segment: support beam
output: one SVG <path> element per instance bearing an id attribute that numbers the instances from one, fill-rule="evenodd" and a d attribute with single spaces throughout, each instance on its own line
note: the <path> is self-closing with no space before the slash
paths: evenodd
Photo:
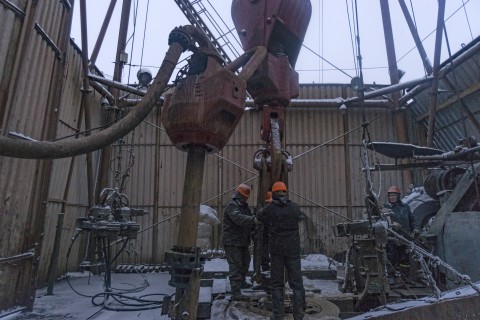
<path id="1" fill-rule="evenodd" d="M 429 118 L 427 136 L 427 147 L 432 147 L 433 143 L 435 124 L 436 119 L 435 115 L 437 106 L 437 95 L 439 79 L 439 71 L 441 50 L 442 42 L 442 38 L 444 26 L 445 0 L 438 0 L 438 8 L 437 23 L 436 36 L 435 49 L 433 69 L 432 73 L 434 80 L 430 89 L 430 99 Z"/>
<path id="2" fill-rule="evenodd" d="M 396 57 L 394 41 L 388 0 L 380 0 L 381 11 L 384 30 L 385 43 L 389 67 L 389 72 L 391 84 L 395 85 L 399 83 L 399 75 L 396 61 Z M 408 135 L 404 109 L 399 109 L 398 102 L 401 94 L 400 90 L 392 92 L 393 108 L 401 111 L 394 113 L 395 128 L 397 140 L 402 143 L 408 143 Z M 412 172 L 409 170 L 403 170 L 402 173 L 404 185 L 409 185 L 413 182 Z M 409 161 L 401 159 L 402 163 Z"/>
<path id="3" fill-rule="evenodd" d="M 429 59 L 427 55 L 422 42 L 419 36 L 415 25 L 410 15 L 404 0 L 399 0 L 399 3 L 413 38 L 423 63 L 427 75 L 431 75 L 433 70 Z"/>

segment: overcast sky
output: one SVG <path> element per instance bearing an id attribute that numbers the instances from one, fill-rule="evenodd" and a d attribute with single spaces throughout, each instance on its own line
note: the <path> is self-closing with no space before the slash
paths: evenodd
<path id="1" fill-rule="evenodd" d="M 312 0 L 312 15 L 308 31 L 296 67 L 301 83 L 349 83 L 350 77 L 356 75 L 355 65 L 356 61 L 353 45 L 355 41 L 354 20 L 354 8 L 355 0 Z M 130 74 L 130 83 L 136 82 L 136 74 L 139 65 L 147 66 L 155 75 L 168 49 L 168 35 L 175 26 L 190 24 L 173 0 L 132 0 L 132 10 L 127 51 L 133 67 L 125 66 L 122 82 L 126 82 Z M 388 67 L 380 7 L 380 0 L 359 0 L 358 5 L 358 18 L 360 46 L 365 83 L 389 84 Z M 480 20 L 478 16 L 480 9 L 480 0 L 446 0 L 445 16 L 447 33 L 452 54 L 480 35 Z M 389 0 L 398 67 L 406 72 L 402 81 L 416 79 L 425 75 L 418 52 L 397 1 Z M 424 45 L 431 62 L 433 63 L 435 32 L 438 6 L 436 0 L 405 0 L 416 23 L 420 38 L 424 39 Z M 199 3 L 207 10 L 200 16 L 215 34 L 221 32 L 226 33 L 234 27 L 231 17 L 231 1 L 223 0 L 204 0 Z M 123 1 L 119 0 L 96 65 L 110 78 L 113 74 L 115 54 L 117 45 L 118 29 L 121 9 Z M 93 48 L 110 1 L 106 0 L 87 0 L 89 48 L 89 56 Z M 75 15 L 72 28 L 72 37 L 81 48 L 79 9 L 79 1 L 75 1 Z M 449 55 L 444 37 L 441 62 L 447 59 Z M 136 25 L 132 22 L 136 10 Z M 229 35 L 230 43 L 235 44 L 234 39 Z"/>

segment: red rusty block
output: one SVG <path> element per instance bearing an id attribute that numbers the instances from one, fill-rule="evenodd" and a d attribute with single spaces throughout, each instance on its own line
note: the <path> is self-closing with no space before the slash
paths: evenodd
<path id="1" fill-rule="evenodd" d="M 208 152 L 218 152 L 225 146 L 243 114 L 246 95 L 246 82 L 231 72 L 221 68 L 218 72 L 187 77 L 178 82 L 172 95 L 165 99 L 162 114 L 162 122 L 173 144 L 179 149 L 185 151 L 189 145 L 201 145 L 206 147 Z"/>
<path id="2" fill-rule="evenodd" d="M 287 55 L 293 68 L 294 67 L 311 17 L 312 8 L 310 0 L 233 0 L 231 10 L 232 18 L 241 40 L 244 50 L 247 51 L 256 46 L 263 46 L 267 47 L 269 52 L 274 52 L 278 50 L 277 46 L 280 44 L 283 48 L 283 53 Z"/>
<path id="3" fill-rule="evenodd" d="M 254 74 L 248 81 L 248 91 L 254 99 L 256 105 L 261 105 L 268 102 L 274 101 L 283 106 L 287 106 L 291 99 L 298 97 L 299 93 L 299 86 L 298 73 L 292 69 L 286 56 L 274 56 L 269 53 L 263 62 Z"/>

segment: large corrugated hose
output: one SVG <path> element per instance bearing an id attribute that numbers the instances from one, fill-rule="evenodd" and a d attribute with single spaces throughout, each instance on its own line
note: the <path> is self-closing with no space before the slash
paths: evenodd
<path id="1" fill-rule="evenodd" d="M 151 111 L 156 106 L 160 104 L 162 95 L 175 68 L 182 52 L 190 48 L 195 37 L 193 35 L 198 33 L 197 29 L 192 26 L 183 26 L 174 29 L 170 34 L 169 43 L 169 48 L 153 83 L 150 87 L 147 93 L 140 103 L 126 116 L 122 120 L 106 129 L 93 135 L 78 139 L 73 140 L 49 142 L 47 141 L 29 141 L 17 140 L 0 136 L 0 155 L 17 158 L 36 159 L 55 159 L 75 156 L 91 152 L 106 147 L 125 135 L 136 127 Z"/>

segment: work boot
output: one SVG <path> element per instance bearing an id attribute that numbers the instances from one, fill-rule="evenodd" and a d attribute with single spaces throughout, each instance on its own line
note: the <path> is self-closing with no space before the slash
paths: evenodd
<path id="1" fill-rule="evenodd" d="M 292 308 L 294 320 L 303 320 L 305 313 L 305 291 L 301 289 L 293 289 L 293 308 Z"/>
<path id="2" fill-rule="evenodd" d="M 232 300 L 239 301 L 244 301 L 249 300 L 248 296 L 242 294 L 241 291 L 241 281 L 230 281 L 231 289 Z"/>
<path id="3" fill-rule="evenodd" d="M 273 313 L 270 319 L 273 320 L 280 320 L 284 319 L 284 292 L 283 288 L 276 288 L 272 289 L 272 309 Z"/>

